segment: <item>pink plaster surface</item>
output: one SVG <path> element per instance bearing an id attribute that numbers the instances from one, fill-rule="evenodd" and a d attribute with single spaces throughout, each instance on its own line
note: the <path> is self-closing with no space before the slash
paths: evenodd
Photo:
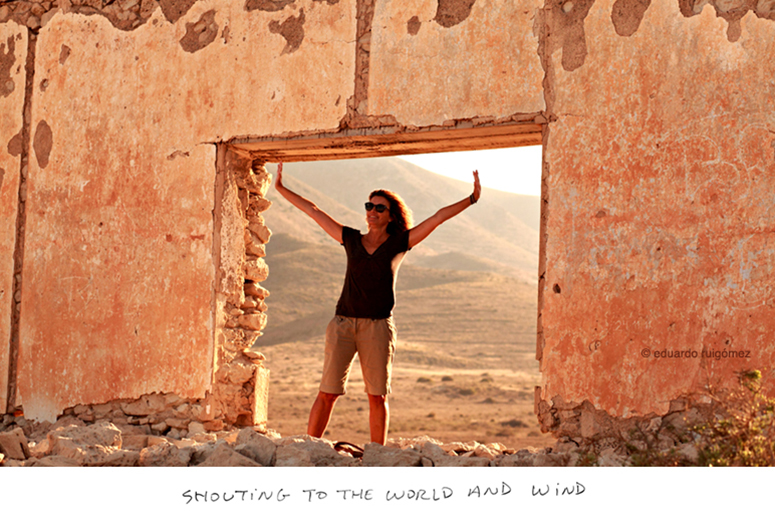
<path id="1" fill-rule="evenodd" d="M 238 135 L 337 127 L 346 110 L 343 100 L 352 93 L 354 2 L 344 1 L 332 6 L 309 0 L 278 13 L 245 12 L 242 5 L 218 0 L 198 3 L 174 26 L 166 22 L 158 10 L 145 25 L 131 32 L 115 30 L 105 18 L 58 14 L 40 31 L 36 56 L 36 84 L 47 79 L 47 88 L 34 90 L 32 128 L 45 120 L 53 133 L 53 145 L 45 168 L 36 158 L 31 159 L 19 374 L 19 402 L 28 418 L 51 420 L 67 406 L 134 397 L 153 392 L 174 392 L 183 397 L 203 397 L 210 388 L 214 358 L 212 305 L 214 276 L 212 241 L 215 176 L 215 142 Z M 186 25 L 213 8 L 219 36 L 210 44 L 194 53 L 185 52 L 178 42 L 186 32 Z M 302 7 L 308 24 L 304 40 L 296 52 L 283 54 L 284 38 L 269 31 L 269 22 L 294 15 Z"/>
<path id="2" fill-rule="evenodd" d="M 98 403 L 118 398 L 133 398 L 152 392 L 174 392 L 183 397 L 202 397 L 210 383 L 213 357 L 211 303 L 213 278 L 212 247 L 212 193 L 205 189 L 211 179 L 214 149 L 198 146 L 188 157 L 153 165 L 157 149 L 152 143 L 129 153 L 125 146 L 113 151 L 116 140 L 91 136 L 93 155 L 70 154 L 80 137 L 53 123 L 55 146 L 47 168 L 32 167 L 22 306 L 19 388 L 20 401 L 27 417 L 50 420 L 64 408 L 80 403 Z M 119 138 L 106 131 L 102 136 Z"/>
<path id="3" fill-rule="evenodd" d="M 2 174 L 0 184 L 0 414 L 4 413 L 7 405 L 8 376 L 10 353 L 11 310 L 13 303 L 14 255 L 16 240 L 20 171 L 20 156 L 10 155 L 7 143 L 22 130 L 25 83 L 25 70 L 24 65 L 27 52 L 27 30 L 13 22 L 0 25 L 0 51 L 5 56 L 14 55 L 14 62 L 10 70 L 10 79 L 13 83 L 13 90 L 5 96 L 0 96 L 0 167 Z M 10 52 L 8 38 L 13 38 L 14 52 Z"/>
<path id="4" fill-rule="evenodd" d="M 775 23 L 748 15 L 742 20 L 742 36 L 735 44 L 727 40 L 726 23 L 707 6 L 700 16 L 683 18 L 675 1 L 653 1 L 634 36 L 617 36 L 611 22 L 612 0 L 594 3 L 585 24 L 589 54 L 581 67 L 569 73 L 559 65 L 562 50 L 554 53 L 553 112 L 558 118 L 552 125 L 546 150 L 548 211 L 546 252 L 547 272 L 542 294 L 543 352 L 543 399 L 561 396 L 567 401 L 589 400 L 598 407 L 616 415 L 665 413 L 671 399 L 702 388 L 706 383 L 728 385 L 735 382 L 737 370 L 770 368 L 775 362 L 775 105 Z M 703 358 L 701 352 L 750 351 L 749 359 Z M 697 358 L 655 358 L 655 351 L 696 351 Z"/>
<path id="5" fill-rule="evenodd" d="M 394 115 L 401 124 L 420 126 L 438 124 L 454 119 L 492 116 L 500 117 L 518 113 L 542 112 L 544 105 L 541 82 L 544 76 L 538 53 L 538 37 L 533 30 L 535 15 L 543 3 L 535 0 L 520 0 L 516 2 L 481 0 L 474 2 L 469 16 L 458 24 L 447 28 L 434 21 L 438 4 L 437 0 L 424 0 L 412 2 L 376 2 L 371 39 L 368 105 L 369 115 Z M 415 16 L 420 25 L 416 34 L 409 34 L 408 23 Z"/>

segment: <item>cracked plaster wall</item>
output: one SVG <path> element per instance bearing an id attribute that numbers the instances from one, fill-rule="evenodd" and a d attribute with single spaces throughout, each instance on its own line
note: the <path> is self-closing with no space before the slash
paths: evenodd
<path id="1" fill-rule="evenodd" d="M 770 368 L 775 362 L 775 232 L 775 64 L 775 24 L 751 12 L 740 21 L 740 37 L 730 42 L 727 22 L 709 4 L 687 18 L 676 0 L 651 1 L 635 31 L 623 30 L 616 1 L 596 1 L 583 21 L 586 52 L 583 63 L 567 66 L 563 46 L 548 43 L 549 105 L 551 119 L 545 150 L 544 193 L 546 202 L 543 275 L 540 287 L 540 321 L 539 354 L 543 375 L 542 400 L 581 404 L 584 399 L 614 416 L 666 414 L 671 400 L 702 389 L 707 384 L 733 384 L 737 370 Z M 702 351 L 750 351 L 750 359 L 702 358 Z M 658 350 L 690 350 L 698 353 L 693 359 L 653 358 Z M 547 19 L 561 15 L 562 3 L 543 12 Z"/>

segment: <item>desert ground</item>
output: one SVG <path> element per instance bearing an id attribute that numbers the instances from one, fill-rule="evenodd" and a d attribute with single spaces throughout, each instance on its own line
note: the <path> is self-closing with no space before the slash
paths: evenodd
<path id="1" fill-rule="evenodd" d="M 433 269 L 406 268 L 405 276 L 423 278 L 427 287 L 399 290 L 400 302 L 394 316 L 398 329 L 399 339 L 393 373 L 393 392 L 390 397 L 391 419 L 389 436 L 409 438 L 424 435 L 446 442 L 458 441 L 497 442 L 511 448 L 542 447 L 553 443 L 552 437 L 541 433 L 533 411 L 534 389 L 541 380 L 535 355 L 535 311 L 536 287 L 510 278 L 488 273 L 439 272 Z M 292 335 L 287 329 L 296 330 L 295 335 L 316 335 L 305 339 L 262 345 L 260 340 L 255 349 L 265 355 L 270 372 L 269 427 L 285 436 L 305 433 L 309 409 L 316 395 L 323 359 L 324 329 L 333 312 L 333 306 L 330 311 L 320 311 L 311 317 L 297 319 L 280 326 L 277 335 Z M 369 441 L 367 400 L 357 357 L 351 373 L 347 394 L 339 400 L 325 438 L 362 444 Z"/>

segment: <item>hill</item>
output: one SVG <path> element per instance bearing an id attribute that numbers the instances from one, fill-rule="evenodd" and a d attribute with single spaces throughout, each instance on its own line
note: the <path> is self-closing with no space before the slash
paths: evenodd
<path id="1" fill-rule="evenodd" d="M 442 355 L 471 354 L 480 359 L 488 357 L 497 349 L 500 356 L 512 353 L 533 353 L 535 345 L 535 323 L 536 287 L 517 279 L 485 271 L 467 271 L 439 269 L 403 264 L 399 270 L 395 317 L 402 341 L 438 346 Z M 266 260 L 270 267 L 270 276 L 262 285 L 272 292 L 268 300 L 268 326 L 255 345 L 260 349 L 279 344 L 322 338 L 327 324 L 332 317 L 341 290 L 345 267 L 345 254 L 341 246 L 312 244 L 280 233 L 272 237 Z"/>
<path id="2" fill-rule="evenodd" d="M 512 194 L 484 188 L 480 202 L 441 226 L 408 256 L 404 262 L 432 268 L 489 271 L 516 278 L 533 284 L 537 284 L 538 255 L 539 197 Z M 441 176 L 397 158 L 381 158 L 287 164 L 284 170 L 284 178 L 288 187 L 311 200 L 342 224 L 365 230 L 363 205 L 372 189 L 385 188 L 398 192 L 413 211 L 416 224 L 430 216 L 440 208 L 467 197 L 471 191 L 471 184 Z M 331 243 L 331 239 L 313 222 L 276 193 L 273 185 L 268 196 L 275 202 L 265 216 L 268 225 L 275 233 L 286 234 L 311 243 L 322 244 Z M 462 260 L 462 266 L 452 263 L 455 258 Z"/>

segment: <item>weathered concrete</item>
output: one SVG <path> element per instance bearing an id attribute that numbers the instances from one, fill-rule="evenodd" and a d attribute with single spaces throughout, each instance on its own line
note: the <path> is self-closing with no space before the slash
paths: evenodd
<path id="1" fill-rule="evenodd" d="M 449 120 L 492 116 L 497 118 L 519 113 L 541 112 L 544 108 L 541 85 L 544 75 L 537 51 L 539 38 L 533 33 L 534 17 L 542 2 L 535 0 L 520 0 L 516 2 L 481 0 L 474 2 L 439 2 L 435 0 L 424 0 L 417 2 L 377 2 L 371 31 L 368 106 L 368 116 L 391 114 L 403 125 L 425 126 L 432 124 L 442 124 Z M 445 4 L 472 4 L 468 15 L 463 11 L 448 23 L 441 23 L 437 16 Z"/>
<path id="2" fill-rule="evenodd" d="M 16 244 L 19 191 L 21 165 L 22 145 L 21 133 L 23 122 L 25 91 L 25 63 L 28 39 L 26 29 L 12 22 L 0 26 L 0 112 L 2 116 L 0 120 L 0 411 L 5 412 L 7 404 L 8 377 L 11 352 L 10 344 L 14 302 L 14 260 Z"/>
<path id="3" fill-rule="evenodd" d="M 774 23 L 750 14 L 742 18 L 740 39 L 730 43 L 725 22 L 707 5 L 697 17 L 685 18 L 674 0 L 653 1 L 638 25 L 625 31 L 618 25 L 615 2 L 608 0 L 592 6 L 583 24 L 587 36 L 585 59 L 576 67 L 566 67 L 565 47 L 547 45 L 551 88 L 547 92 L 552 117 L 545 152 L 545 196 L 549 201 L 544 239 L 545 273 L 541 290 L 541 340 L 539 347 L 543 377 L 542 399 L 579 404 L 587 398 L 597 408 L 619 417 L 667 412 L 670 401 L 686 393 L 700 390 L 707 383 L 724 385 L 735 382 L 738 370 L 772 366 L 775 359 L 773 318 L 775 270 L 775 175 L 775 104 Z M 689 352 L 690 358 L 654 358 L 661 352 Z M 729 352 L 742 352 L 743 358 L 729 358 Z"/>

